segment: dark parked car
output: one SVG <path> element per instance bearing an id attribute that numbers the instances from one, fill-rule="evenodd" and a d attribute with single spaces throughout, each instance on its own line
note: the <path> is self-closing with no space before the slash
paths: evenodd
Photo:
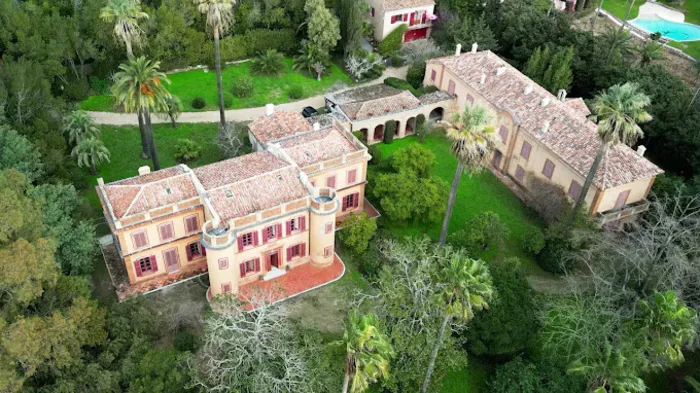
<path id="1" fill-rule="evenodd" d="M 307 118 L 318 115 L 317 114 L 317 110 L 309 105 L 302 110 L 302 115 L 306 118 Z"/>

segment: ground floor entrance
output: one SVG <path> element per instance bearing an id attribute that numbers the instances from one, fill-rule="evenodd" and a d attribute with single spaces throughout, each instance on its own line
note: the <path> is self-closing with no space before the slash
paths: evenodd
<path id="1" fill-rule="evenodd" d="M 279 250 L 275 250 L 267 255 L 267 271 L 271 270 L 273 268 L 277 268 L 279 269 L 281 267 L 279 254 L 280 254 Z"/>
<path id="2" fill-rule="evenodd" d="M 428 29 L 430 28 L 425 27 L 427 28 L 423 28 L 412 30 L 407 31 L 404 36 L 404 42 L 408 42 L 419 39 L 423 39 L 427 38 L 428 34 Z"/>

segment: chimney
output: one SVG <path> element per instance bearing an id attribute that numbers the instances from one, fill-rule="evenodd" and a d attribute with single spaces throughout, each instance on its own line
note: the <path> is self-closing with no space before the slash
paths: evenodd
<path id="1" fill-rule="evenodd" d="M 313 130 L 316 131 L 320 130 L 320 124 L 319 122 L 315 122 L 314 124 L 313 122 Z"/>
<path id="2" fill-rule="evenodd" d="M 478 49 L 478 45 L 475 41 L 472 45 L 471 49 L 471 53 L 476 53 Z"/>
<path id="3" fill-rule="evenodd" d="M 639 145 L 636 151 L 638 156 L 643 157 L 647 149 L 644 145 Z"/>
<path id="4" fill-rule="evenodd" d="M 457 44 L 456 47 L 455 55 L 458 56 L 461 54 L 462 45 L 461 44 Z"/>
<path id="5" fill-rule="evenodd" d="M 145 175 L 150 173 L 150 167 L 148 166 L 143 166 L 138 168 L 138 172 L 140 176 Z"/>
<path id="6" fill-rule="evenodd" d="M 548 97 L 546 97 L 541 100 L 541 106 L 544 107 L 548 106 L 550 103 L 550 98 Z"/>
<path id="7" fill-rule="evenodd" d="M 562 89 L 561 88 L 558 92 L 557 97 L 559 101 L 565 102 L 566 100 L 567 93 L 566 90 Z"/>
<path id="8" fill-rule="evenodd" d="M 506 72 L 506 67 L 502 66 L 502 67 L 497 68 L 496 73 L 497 76 L 500 76 Z"/>
<path id="9" fill-rule="evenodd" d="M 104 187 L 104 179 L 101 177 L 97 179 L 98 186 L 102 187 L 103 185 Z"/>
<path id="10" fill-rule="evenodd" d="M 546 134 L 549 130 L 550 126 L 550 122 L 547 120 L 543 122 L 542 128 L 540 131 L 541 134 Z"/>
<path id="11" fill-rule="evenodd" d="M 526 95 L 526 96 L 533 92 L 534 88 L 534 87 L 533 83 L 529 83 L 525 86 L 524 91 L 524 95 Z"/>
<path id="12" fill-rule="evenodd" d="M 485 74 L 487 73 L 482 73 L 480 81 L 480 84 L 483 86 L 485 84 L 487 75 Z"/>
<path id="13" fill-rule="evenodd" d="M 265 106 L 266 112 L 266 116 L 271 116 L 273 113 L 274 115 L 274 104 L 270 103 Z"/>

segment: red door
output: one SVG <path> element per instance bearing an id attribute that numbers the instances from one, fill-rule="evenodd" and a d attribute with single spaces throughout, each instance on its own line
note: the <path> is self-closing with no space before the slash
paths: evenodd
<path id="1" fill-rule="evenodd" d="M 406 32 L 404 38 L 404 42 L 408 42 L 419 39 L 423 39 L 427 38 L 428 28 L 422 28 L 420 29 L 410 30 Z"/>

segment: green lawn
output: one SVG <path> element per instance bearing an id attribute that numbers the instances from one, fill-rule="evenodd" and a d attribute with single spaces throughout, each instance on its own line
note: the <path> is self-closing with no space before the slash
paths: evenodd
<path id="1" fill-rule="evenodd" d="M 243 98 L 234 98 L 231 92 L 232 87 L 241 77 L 250 76 L 249 62 L 228 66 L 222 72 L 224 91 L 231 103 L 226 109 L 259 107 L 269 103 L 280 104 L 293 101 L 288 95 L 289 89 L 294 86 L 302 86 L 304 91 L 304 98 L 309 97 L 323 93 L 332 85 L 337 82 L 352 84 L 351 80 L 336 64 L 332 65 L 328 75 L 324 76 L 320 82 L 313 77 L 303 74 L 292 69 L 292 59 L 284 59 L 284 72 L 280 77 L 251 76 L 255 88 L 251 97 Z M 193 70 L 167 75 L 172 82 L 169 86 L 171 93 L 181 99 L 186 111 L 206 111 L 218 109 L 218 103 L 215 72 L 206 72 L 202 70 Z M 80 104 L 81 109 L 93 111 L 114 111 L 114 101 L 111 95 L 96 95 L 88 98 Z M 191 107 L 191 103 L 195 97 L 203 97 L 206 102 L 206 107 L 198 110 Z"/>
<path id="2" fill-rule="evenodd" d="M 622 20 L 624 19 L 629 5 L 629 0 L 604 0 L 603 8 Z M 700 3 L 696 0 L 687 0 L 681 8 L 685 13 L 685 21 L 691 23 L 700 24 Z M 695 58 L 700 58 L 700 41 L 688 42 L 677 42 L 671 41 L 669 45 L 682 50 L 687 54 Z M 646 0 L 637 0 L 630 14 L 629 19 L 633 19 L 638 16 L 639 8 Z M 667 3 L 665 0 L 661 2 Z"/>
<path id="3" fill-rule="evenodd" d="M 85 179 L 88 184 L 83 196 L 88 200 L 91 211 L 87 213 L 92 217 L 98 218 L 102 215 L 100 203 L 94 190 L 98 178 L 103 177 L 106 183 L 138 175 L 139 166 L 148 165 L 152 167 L 152 161 L 140 158 L 141 144 L 139 130 L 136 126 L 121 127 L 111 126 L 102 126 L 102 139 L 105 145 L 111 153 L 111 162 L 99 166 L 97 175 L 91 175 L 85 169 Z M 174 129 L 169 125 L 154 125 L 154 136 L 161 168 L 165 168 L 179 163 L 174 160 L 174 149 L 178 140 L 184 138 L 192 139 L 202 146 L 202 154 L 198 160 L 186 163 L 191 167 L 195 167 L 221 160 L 221 153 L 216 143 L 216 138 L 218 131 L 218 124 L 195 124 L 180 124 L 178 128 Z"/>
<path id="4" fill-rule="evenodd" d="M 519 199 L 489 171 L 485 171 L 473 177 L 463 176 L 458 191 L 456 205 L 450 223 L 450 234 L 464 227 L 466 220 L 482 212 L 491 211 L 496 212 L 509 231 L 503 250 L 493 250 L 481 256 L 487 260 L 514 256 L 520 258 L 525 273 L 547 276 L 536 264 L 533 258 L 526 254 L 522 248 L 521 241 L 526 232 L 539 228 L 543 225 L 537 214 L 525 207 Z M 436 157 L 436 163 L 433 174 L 451 183 L 458 163 L 450 151 L 450 143 L 444 135 L 433 135 L 426 138 L 424 146 L 432 151 Z M 441 222 L 429 223 L 392 223 L 388 227 L 392 233 L 398 237 L 427 235 L 437 240 L 441 227 Z M 382 157 L 386 158 L 394 151 L 417 141 L 416 137 L 407 137 L 393 142 L 389 145 L 383 143 L 378 145 L 382 152 Z"/>

